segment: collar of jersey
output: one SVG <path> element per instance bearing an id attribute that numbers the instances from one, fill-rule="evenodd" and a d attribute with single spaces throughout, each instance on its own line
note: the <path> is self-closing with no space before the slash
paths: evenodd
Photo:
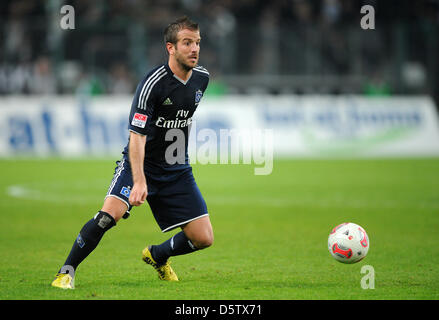
<path id="1" fill-rule="evenodd" d="M 174 78 L 178 80 L 178 81 L 184 85 L 186 85 L 192 77 L 193 73 L 193 70 L 191 70 L 191 74 L 189 78 L 185 81 L 183 80 L 173 73 L 168 64 L 165 65 L 165 66 L 168 71 L 172 74 Z"/>

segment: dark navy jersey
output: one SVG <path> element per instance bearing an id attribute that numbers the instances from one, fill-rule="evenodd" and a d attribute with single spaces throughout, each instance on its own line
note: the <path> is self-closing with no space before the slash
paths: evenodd
<path id="1" fill-rule="evenodd" d="M 192 117 L 207 87 L 209 79 L 209 74 L 207 70 L 200 66 L 193 68 L 190 78 L 186 81 L 179 79 L 171 70 L 167 64 L 155 68 L 138 84 L 130 111 L 128 130 L 146 136 L 144 167 L 146 172 L 156 175 L 165 175 L 169 173 L 182 170 L 190 167 L 187 151 L 190 126 L 192 122 Z M 128 143 L 123 152 L 124 156 L 128 159 Z M 181 151 L 182 141 L 184 145 L 183 156 Z M 176 139 L 180 139 L 177 144 Z"/>

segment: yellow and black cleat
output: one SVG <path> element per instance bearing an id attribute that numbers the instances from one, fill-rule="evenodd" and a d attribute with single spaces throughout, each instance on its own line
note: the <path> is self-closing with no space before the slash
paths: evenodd
<path id="1" fill-rule="evenodd" d="M 177 276 L 170 265 L 169 259 L 165 264 L 161 265 L 158 265 L 152 257 L 150 250 L 150 247 L 146 247 L 142 252 L 142 260 L 146 263 L 154 267 L 158 273 L 158 275 L 159 279 L 167 281 L 179 281 Z"/>
<path id="2" fill-rule="evenodd" d="M 74 278 L 70 275 L 69 274 L 57 273 L 55 276 L 55 278 L 51 285 L 54 287 L 56 287 L 64 289 L 74 289 Z"/>

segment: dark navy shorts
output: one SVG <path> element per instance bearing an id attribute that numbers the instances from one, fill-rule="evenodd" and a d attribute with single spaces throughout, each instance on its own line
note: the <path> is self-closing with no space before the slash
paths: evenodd
<path id="1" fill-rule="evenodd" d="M 155 219 L 163 233 L 166 232 L 195 220 L 204 216 L 208 216 L 208 212 L 206 204 L 192 174 L 192 168 L 190 167 L 177 172 L 172 173 L 172 179 L 160 179 L 145 172 L 148 191 L 147 200 Z M 133 183 L 130 165 L 126 159 L 117 162 L 113 178 L 107 193 L 106 197 L 115 197 L 121 200 L 129 207 L 124 217 L 126 218 L 132 208 L 129 202 L 129 197 Z"/>

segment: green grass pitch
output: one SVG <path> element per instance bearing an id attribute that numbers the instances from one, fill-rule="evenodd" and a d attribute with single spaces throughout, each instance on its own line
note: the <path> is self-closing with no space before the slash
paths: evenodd
<path id="1" fill-rule="evenodd" d="M 156 299 L 171 300 L 204 299 L 271 299 L 275 300 L 314 299 L 439 299 L 439 159 L 363 160 L 276 160 L 272 175 L 255 177 L 253 165 L 194 165 L 194 175 L 207 203 L 215 233 L 215 242 L 211 248 L 188 255 L 172 258 L 172 264 L 181 281 L 177 283 L 166 283 L 159 280 L 154 270 L 141 261 L 141 251 L 148 244 L 162 243 L 176 232 L 161 233 L 147 205 L 134 208 L 131 216 L 107 233 L 97 248 L 77 269 L 76 290 L 60 290 L 50 286 L 51 281 L 65 259 L 81 227 L 99 210 L 112 177 L 116 159 L 96 160 L 4 160 L 0 161 L 0 226 L 0 299 Z M 345 265 L 333 260 L 327 249 L 327 237 L 333 227 L 348 220 L 363 226 L 369 235 L 371 246 L 367 257 L 357 264 Z M 371 265 L 375 272 L 375 289 L 361 289 L 361 267 Z"/>

